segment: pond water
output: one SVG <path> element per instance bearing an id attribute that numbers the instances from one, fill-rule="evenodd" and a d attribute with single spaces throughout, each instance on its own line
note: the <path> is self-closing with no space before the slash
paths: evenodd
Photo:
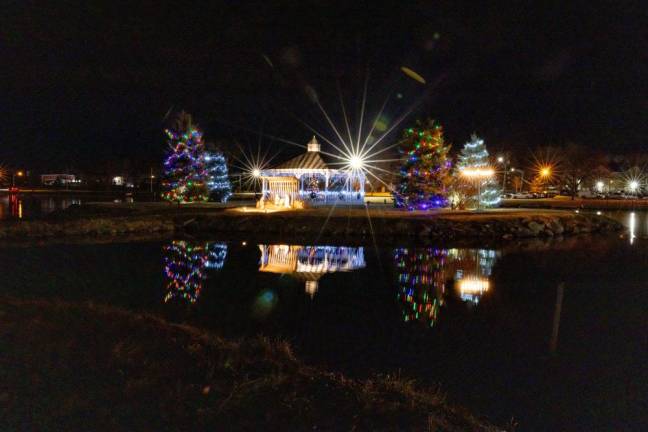
<path id="1" fill-rule="evenodd" d="M 21 220 L 37 219 L 43 217 L 56 210 L 63 210 L 73 204 L 80 205 L 87 202 L 109 202 L 113 201 L 118 202 L 132 202 L 134 198 L 121 195 L 114 195 L 110 194 L 98 195 L 87 194 L 71 195 L 43 194 L 24 194 L 0 194 L 0 220 L 6 219 Z"/>
<path id="2" fill-rule="evenodd" d="M 157 314 L 212 329 L 229 336 L 265 334 L 289 339 L 303 360 L 362 378 L 377 373 L 399 374 L 442 389 L 450 400 L 503 425 L 513 417 L 523 430 L 636 430 L 647 427 L 648 297 L 648 213 L 615 213 L 620 220 L 634 225 L 634 235 L 586 236 L 550 242 L 536 241 L 495 245 L 481 244 L 472 246 L 397 244 L 376 247 L 370 244 L 261 244 L 245 238 L 228 242 L 212 239 L 94 245 L 7 246 L 0 248 L 0 294 L 28 297 L 54 297 L 69 300 L 90 300 Z"/>

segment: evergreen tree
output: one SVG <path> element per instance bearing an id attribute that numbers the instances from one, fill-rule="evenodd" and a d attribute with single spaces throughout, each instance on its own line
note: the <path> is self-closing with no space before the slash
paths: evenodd
<path id="1" fill-rule="evenodd" d="M 458 157 L 457 168 L 455 175 L 459 176 L 462 169 L 471 169 L 486 168 L 490 167 L 489 155 L 483 139 L 472 133 L 470 141 L 465 144 Z M 477 179 L 482 184 L 477 187 L 475 183 L 465 184 L 469 187 L 464 190 L 476 203 L 478 202 L 478 191 L 481 190 L 481 198 L 479 201 L 483 206 L 491 207 L 499 204 L 501 192 L 497 179 L 494 177 L 487 179 Z"/>
<path id="2" fill-rule="evenodd" d="M 221 202 L 226 202 L 231 195 L 231 187 L 228 175 L 227 160 L 221 151 L 207 151 L 204 155 L 204 161 L 207 174 L 207 186 L 209 190 L 209 195 L 210 199 Z"/>
<path id="3" fill-rule="evenodd" d="M 445 144 L 442 127 L 430 119 L 424 126 L 418 123 L 416 127 L 406 129 L 399 149 L 402 156 L 402 164 L 400 172 L 400 182 L 395 195 L 395 202 L 398 207 L 405 207 L 411 210 L 416 209 L 427 209 L 447 205 L 447 198 L 448 186 L 451 180 L 451 163 L 448 157 L 450 146 Z"/>
<path id="4" fill-rule="evenodd" d="M 168 143 L 170 150 L 164 163 L 164 177 L 163 184 L 167 189 L 163 194 L 163 198 L 172 201 L 183 202 L 204 201 L 208 200 L 207 173 L 204 160 L 204 145 L 201 132 L 192 122 L 191 116 L 183 111 L 178 115 L 173 128 L 165 129 L 168 139 Z"/>

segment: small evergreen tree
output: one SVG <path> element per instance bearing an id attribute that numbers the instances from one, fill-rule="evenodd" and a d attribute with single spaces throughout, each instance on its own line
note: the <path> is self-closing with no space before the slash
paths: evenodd
<path id="1" fill-rule="evenodd" d="M 465 144 L 458 157 L 455 175 L 460 176 L 461 169 L 471 169 L 486 168 L 490 167 L 489 155 L 483 139 L 472 133 L 470 141 Z M 481 197 L 480 201 L 481 205 L 489 207 L 499 205 L 501 192 L 497 179 L 493 177 L 488 179 L 477 179 L 481 183 L 480 187 L 476 187 L 474 183 L 466 182 L 463 189 L 464 193 L 468 194 L 476 203 L 478 199 L 478 190 L 481 189 Z"/>
<path id="2" fill-rule="evenodd" d="M 445 144 L 442 127 L 429 119 L 423 126 L 419 121 L 416 127 L 406 129 L 399 150 L 402 156 L 402 164 L 400 172 L 400 181 L 395 194 L 395 202 L 398 207 L 405 207 L 411 210 L 416 209 L 426 209 L 446 206 L 448 187 L 451 180 L 451 162 L 448 157 L 450 146 Z"/>
<path id="3" fill-rule="evenodd" d="M 178 115 L 173 128 L 165 129 L 168 139 L 168 143 L 170 150 L 164 163 L 164 177 L 163 184 L 167 189 L 163 194 L 163 198 L 171 201 L 182 202 L 204 201 L 208 200 L 207 173 L 204 161 L 204 145 L 201 132 L 192 122 L 191 116 L 183 111 Z"/>
<path id="4" fill-rule="evenodd" d="M 232 194 L 231 187 L 228 175 L 227 161 L 222 152 L 216 150 L 214 151 L 207 151 L 204 155 L 204 162 L 207 175 L 207 184 L 210 199 L 221 202 L 226 202 Z"/>

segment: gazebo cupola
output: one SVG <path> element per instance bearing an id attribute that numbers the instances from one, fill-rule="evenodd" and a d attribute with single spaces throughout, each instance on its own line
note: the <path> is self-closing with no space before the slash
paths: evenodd
<path id="1" fill-rule="evenodd" d="M 307 151 L 310 152 L 320 152 L 321 147 L 314 134 L 311 140 L 307 145 Z"/>

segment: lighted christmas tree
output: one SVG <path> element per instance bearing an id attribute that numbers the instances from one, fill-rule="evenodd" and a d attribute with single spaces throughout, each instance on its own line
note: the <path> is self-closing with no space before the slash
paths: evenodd
<path id="1" fill-rule="evenodd" d="M 207 179 L 208 175 L 204 159 L 204 145 L 201 132 L 192 122 L 191 116 L 182 111 L 178 116 L 173 128 L 166 129 L 170 151 L 164 163 L 164 173 L 163 184 L 167 189 L 163 194 L 163 198 L 171 201 L 182 202 L 207 201 L 208 197 Z"/>
<path id="2" fill-rule="evenodd" d="M 465 144 L 458 157 L 456 176 L 460 176 L 463 169 L 486 169 L 490 167 L 489 155 L 483 139 L 472 133 L 470 141 Z M 463 189 L 465 193 L 469 195 L 476 204 L 488 207 L 497 206 L 500 201 L 501 190 L 498 182 L 494 175 L 490 178 L 478 178 L 474 180 L 466 180 L 465 185 L 469 186 L 469 189 Z M 480 184 L 475 183 L 480 181 Z"/>
<path id="3" fill-rule="evenodd" d="M 204 155 L 204 162 L 206 171 L 208 176 L 207 183 L 210 199 L 221 202 L 226 202 L 231 195 L 231 187 L 228 175 L 227 160 L 221 151 L 207 151 Z"/>
<path id="4" fill-rule="evenodd" d="M 447 206 L 447 199 L 448 187 L 451 181 L 451 163 L 448 157 L 450 146 L 445 144 L 442 127 L 430 119 L 425 125 L 419 124 L 415 127 L 406 129 L 399 149 L 403 160 L 400 172 L 400 181 L 395 196 L 396 206 L 411 209 L 426 209 Z"/>

